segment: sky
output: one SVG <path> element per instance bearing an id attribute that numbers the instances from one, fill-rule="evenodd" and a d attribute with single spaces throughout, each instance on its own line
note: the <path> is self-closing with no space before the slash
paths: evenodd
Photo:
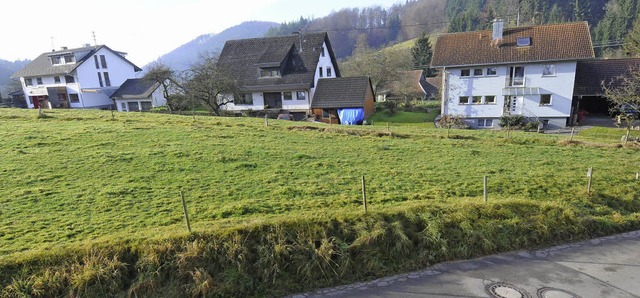
<path id="1" fill-rule="evenodd" d="M 97 44 L 104 44 L 115 50 L 128 53 L 127 58 L 135 64 L 141 67 L 180 46 L 203 34 L 217 33 L 246 21 L 271 21 L 279 23 L 297 20 L 302 16 L 319 18 L 344 8 L 378 6 L 387 8 L 396 3 L 403 3 L 403 0 L 317 0 L 311 1 L 289 0 L 229 0 L 223 1 L 201 0 L 111 0 L 107 1 L 85 0 L 30 0 L 24 10 L 14 10 L 15 15 L 3 14 L 0 18 L 0 59 L 12 61 L 35 58 L 42 53 L 65 46 L 72 48 L 80 47 L 85 44 L 94 44 L 94 33 Z"/>

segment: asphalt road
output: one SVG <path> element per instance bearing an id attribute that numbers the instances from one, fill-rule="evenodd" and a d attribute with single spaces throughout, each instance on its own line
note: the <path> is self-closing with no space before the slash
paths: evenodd
<path id="1" fill-rule="evenodd" d="M 577 297 L 640 297 L 640 231 L 627 233 L 534 251 L 521 251 L 484 257 L 472 260 L 443 263 L 421 271 L 389 277 L 367 282 L 319 290 L 315 292 L 291 296 L 296 298 L 311 297 L 495 297 L 527 297 L 554 298 Z"/>

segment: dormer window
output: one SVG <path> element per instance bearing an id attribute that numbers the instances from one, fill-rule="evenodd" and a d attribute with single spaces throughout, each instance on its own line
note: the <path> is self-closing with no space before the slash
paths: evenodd
<path id="1" fill-rule="evenodd" d="M 64 57 L 65 63 L 74 63 L 75 61 L 75 56 L 73 55 L 65 55 Z"/>
<path id="2" fill-rule="evenodd" d="M 59 57 L 51 57 L 51 60 L 53 65 L 62 64 L 61 57 L 57 56 Z"/>
<path id="3" fill-rule="evenodd" d="M 273 68 L 261 68 L 260 71 L 260 76 L 263 77 L 280 77 L 280 69 L 276 67 L 271 67 Z"/>
<path id="4" fill-rule="evenodd" d="M 517 40 L 517 46 L 519 47 L 530 46 L 531 44 L 531 37 L 518 37 Z"/>

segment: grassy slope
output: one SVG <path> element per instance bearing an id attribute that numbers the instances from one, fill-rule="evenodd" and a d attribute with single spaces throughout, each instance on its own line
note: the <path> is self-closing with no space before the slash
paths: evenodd
<path id="1" fill-rule="evenodd" d="M 637 212 L 639 184 L 633 179 L 640 159 L 637 149 L 612 147 L 562 146 L 558 141 L 567 137 L 512 132 L 508 141 L 505 133 L 492 131 L 455 131 L 456 139 L 443 139 L 446 132 L 423 125 L 392 127 L 393 137 L 389 137 L 385 127 L 345 127 L 318 125 L 296 130 L 302 123 L 274 121 L 266 128 L 262 119 L 190 117 L 118 112 L 114 121 L 109 113 L 94 111 L 48 111 L 49 118 L 37 119 L 35 111 L 2 109 L 0 113 L 0 169 L 3 179 L 0 196 L 0 261 L 11 263 L 15 256 L 29 259 L 34 250 L 91 239 L 107 243 L 172 235 L 184 230 L 178 189 L 184 190 L 194 230 L 203 232 L 255 222 L 320 220 L 356 214 L 360 209 L 360 175 L 366 175 L 370 211 L 387 211 L 424 204 L 456 209 L 482 200 L 482 175 L 489 175 L 490 202 L 508 205 L 524 200 L 544 204 L 571 204 L 589 214 L 628 216 L 630 210 Z M 575 198 L 584 197 L 587 167 L 595 167 L 594 198 L 605 202 L 596 208 Z"/>
<path id="2" fill-rule="evenodd" d="M 627 165 L 640 163 L 640 156 L 633 150 L 564 147 L 556 145 L 553 136 L 517 135 L 523 141 L 507 142 L 495 132 L 462 131 L 474 138 L 465 140 L 439 139 L 445 131 L 416 128 L 398 128 L 408 139 L 368 136 L 358 137 L 340 133 L 287 130 L 298 123 L 276 122 L 266 128 L 260 119 L 216 118 L 197 118 L 143 114 L 119 114 L 113 122 L 109 113 L 91 111 L 79 112 L 51 111 L 49 119 L 36 119 L 33 111 L 1 110 L 0 139 L 0 160 L 4 186 L 0 191 L 0 202 L 3 206 L 0 222 L 0 254 L 8 253 L 118 233 L 133 234 L 152 232 L 157 228 L 173 227 L 182 228 L 182 217 L 178 189 L 186 193 L 192 220 L 196 228 L 227 218 L 255 217 L 304 212 L 319 213 L 334 210 L 358 208 L 359 175 L 367 174 L 372 207 L 431 197 L 445 198 L 481 196 L 481 176 L 490 174 L 492 199 L 521 197 L 539 200 L 560 199 L 584 190 L 584 173 L 588 167 L 595 167 L 598 177 L 595 188 L 612 196 L 625 196 L 638 185 L 627 180 L 630 175 Z M 351 130 L 364 131 L 376 128 L 362 127 Z"/>

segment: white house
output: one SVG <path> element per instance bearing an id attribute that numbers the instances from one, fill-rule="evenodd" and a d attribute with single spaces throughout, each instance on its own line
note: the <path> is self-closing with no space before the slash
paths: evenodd
<path id="1" fill-rule="evenodd" d="M 318 79 L 341 77 L 338 67 L 327 33 L 302 33 L 286 36 L 248 39 L 227 41 L 219 57 L 219 64 L 226 69 L 239 85 L 242 93 L 237 96 L 232 104 L 227 104 L 224 108 L 231 111 L 277 109 L 286 110 L 298 118 L 311 113 L 310 107 Z"/>
<path id="2" fill-rule="evenodd" d="M 572 115 L 577 114 L 576 104 L 572 102 L 577 62 L 594 58 L 594 52 L 587 22 L 581 22 L 503 29 L 503 21 L 495 20 L 493 26 L 493 30 L 445 34 L 439 37 L 436 42 L 431 66 L 440 69 L 443 75 L 441 93 L 443 101 L 441 111 L 442 115 L 461 115 L 469 126 L 476 128 L 487 128 L 498 127 L 498 120 L 505 115 L 521 115 L 531 121 L 538 121 L 544 124 L 545 128 L 561 128 L 571 124 Z"/>
<path id="3" fill-rule="evenodd" d="M 128 79 L 133 77 L 142 70 L 125 58 L 125 53 L 115 51 L 104 45 L 91 46 L 87 45 L 81 48 L 71 49 L 64 47 L 57 51 L 43 53 L 26 66 L 14 74 L 12 78 L 20 78 L 28 108 L 113 108 L 113 102 L 109 96 L 122 84 Z"/>
<path id="4" fill-rule="evenodd" d="M 155 107 L 165 106 L 167 101 L 158 82 L 139 78 L 134 79 L 128 79 L 110 96 L 116 103 L 117 110 L 122 112 L 125 111 L 148 111 Z"/>

